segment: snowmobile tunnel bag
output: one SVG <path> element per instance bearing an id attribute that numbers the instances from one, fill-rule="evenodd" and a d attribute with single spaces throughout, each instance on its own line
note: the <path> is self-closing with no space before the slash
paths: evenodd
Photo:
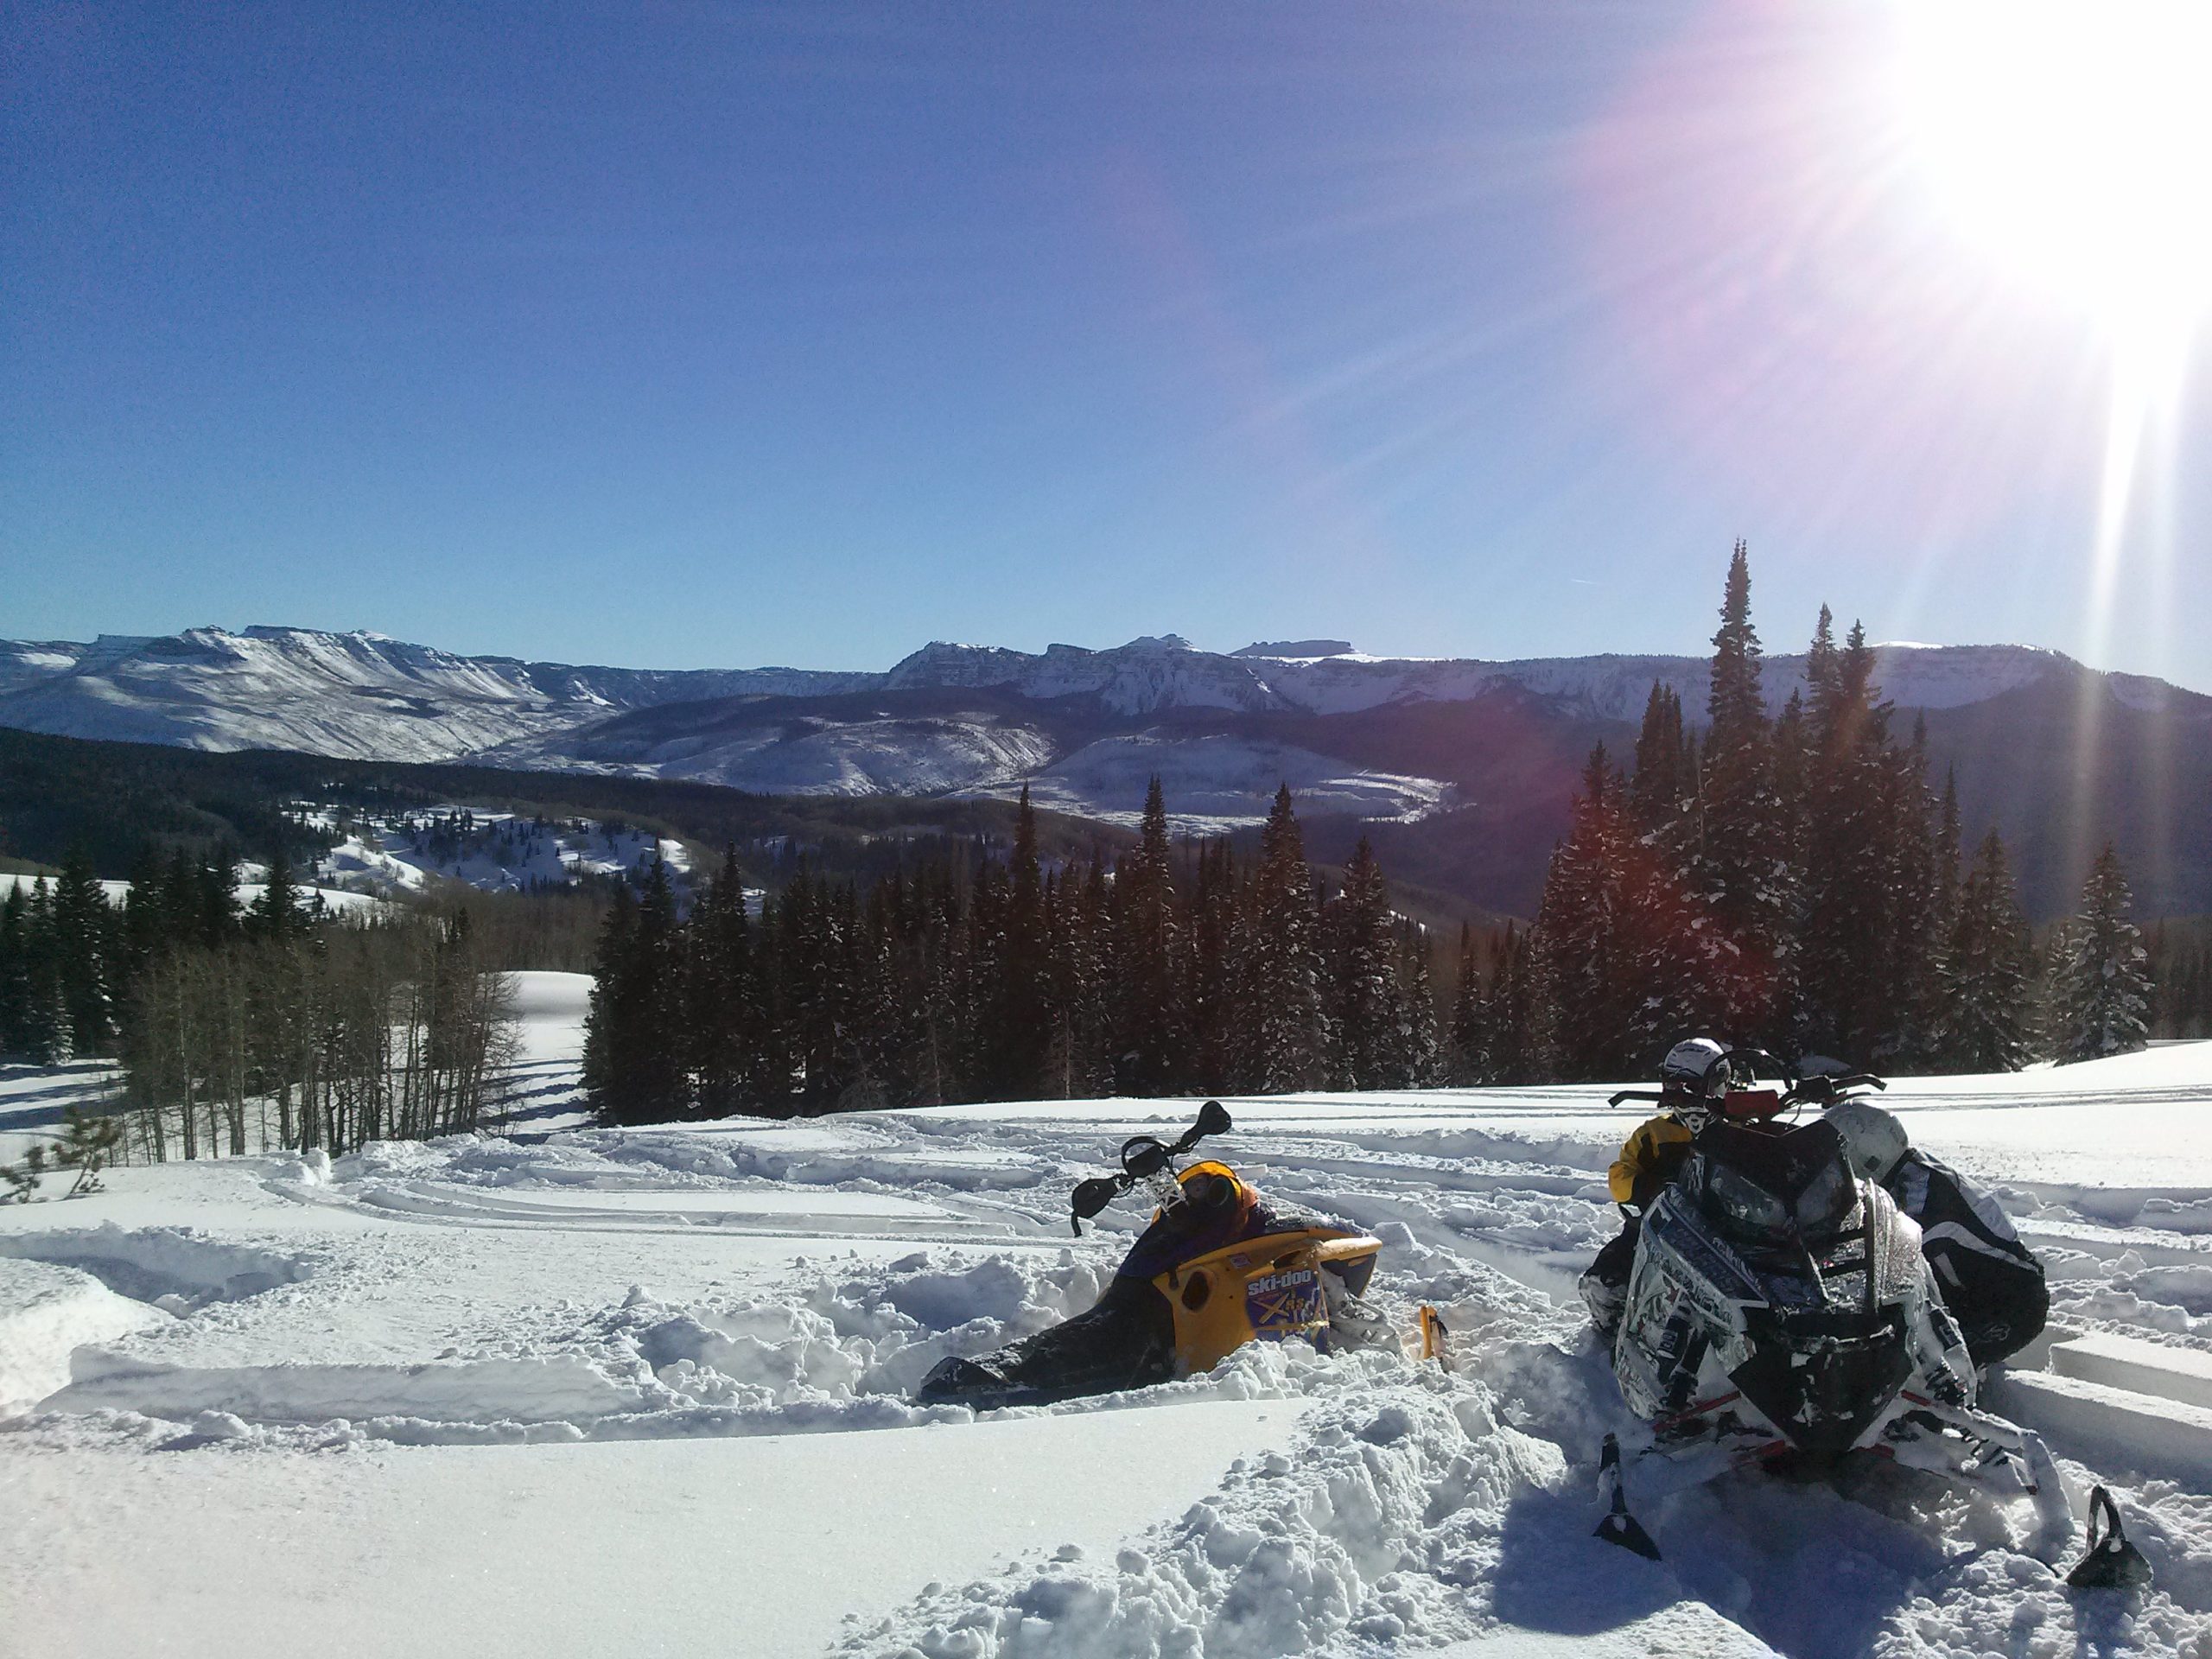
<path id="1" fill-rule="evenodd" d="M 1363 1293 L 1373 1272 L 1382 1242 L 1370 1236 L 1300 1229 L 1245 1240 L 1192 1259 L 1152 1281 L 1173 1309 L 1178 1361 L 1187 1375 L 1203 1372 L 1249 1341 L 1300 1337 L 1325 1349 L 1330 1325 L 1328 1294 L 1320 1275 L 1329 1273 L 1354 1297 Z"/>

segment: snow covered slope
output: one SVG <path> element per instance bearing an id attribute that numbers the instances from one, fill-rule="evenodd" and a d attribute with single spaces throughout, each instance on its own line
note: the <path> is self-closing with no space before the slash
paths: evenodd
<path id="1" fill-rule="evenodd" d="M 1878 1466 L 1821 1484 L 1739 1476 L 1647 1507 L 1663 1564 L 1592 1541 L 1592 1464 L 1618 1397 L 1583 1335 L 1571 1279 L 1613 1227 L 1602 1168 L 1631 1119 L 1586 1088 L 1238 1101 L 1222 1152 L 1266 1190 L 1364 1227 L 1386 1241 L 1377 1299 L 1403 1319 L 1421 1299 L 1440 1306 L 1455 1334 L 1456 1373 L 1388 1357 L 1248 1348 L 1205 1376 L 1132 1395 L 986 1416 L 903 1402 L 938 1357 L 982 1351 L 1089 1304 L 1142 1217 L 1123 1204 L 1083 1240 L 1066 1236 L 1066 1192 L 1130 1131 L 1186 1122 L 1190 1103 L 1111 1100 L 594 1132 L 526 1117 L 513 1135 L 117 1172 L 106 1194 L 0 1210 L 0 1333 L 18 1393 L 47 1389 L 0 1437 L 0 1559 L 39 1563 L 11 1587 L 10 1634 L 41 1654 L 490 1651 L 992 1656 L 1689 1654 L 1851 1659 L 1867 1654 L 2203 1653 L 2212 1640 L 2212 1510 L 2183 1394 L 2212 1371 L 2212 1158 L 2196 1126 L 2212 1106 L 2212 1044 L 2018 1077 L 1899 1083 L 1915 1140 L 1996 1183 L 2051 1268 L 2059 1338 L 2014 1394 L 2059 1452 L 2078 1505 L 2091 1478 L 2109 1482 L 2159 1581 L 2139 1603 L 2069 1593 L 2030 1549 L 2028 1516 L 1932 1477 Z M 532 1075 L 555 1086 L 573 1059 L 582 981 L 530 976 Z"/>
<path id="2" fill-rule="evenodd" d="M 91 644 L 0 641 L 0 725 L 63 735 L 165 743 L 206 749 L 276 748 L 348 757 L 425 761 L 457 759 L 522 736 L 560 729 L 626 708 L 697 696 L 812 694 L 841 689 L 855 677 L 780 669 L 685 672 L 607 669 L 464 657 L 370 633 L 256 626 L 236 633 L 209 626 L 162 638 L 104 636 Z"/>
<path id="3" fill-rule="evenodd" d="M 1706 664 L 1696 657 L 1613 656 L 1509 661 L 1374 658 L 1344 650 L 1328 656 L 1268 656 L 1256 645 L 1231 655 L 1199 652 L 1176 635 L 1143 638 L 1106 651 L 1055 644 L 1042 653 L 933 641 L 883 673 L 766 669 L 664 671 L 563 665 L 460 655 L 365 633 L 256 626 L 235 633 L 208 626 L 163 638 L 103 636 L 95 642 L 0 642 L 0 724 L 60 734 L 174 743 L 203 748 L 272 747 L 363 758 L 441 760 L 477 755 L 504 744 L 535 743 L 535 759 L 558 765 L 563 749 L 550 736 L 626 710 L 734 699 L 825 697 L 848 694 L 992 690 L 1042 704 L 1076 699 L 1123 718 L 1183 709 L 1338 715 L 1401 702 L 1463 701 L 1510 688 L 1548 699 L 1577 716 L 1634 721 L 1655 680 L 1675 685 L 1693 713 L 1702 707 Z M 1898 645 L 1880 647 L 1876 677 L 1901 707 L 1938 709 L 1972 704 L 2045 679 L 2087 672 L 2056 652 L 2015 646 Z M 2129 707 L 2166 708 L 2208 700 L 2140 677 L 2107 677 Z M 1803 683 L 1803 657 L 1770 657 L 1765 690 L 1775 708 Z M 838 788 L 841 775 L 802 763 L 785 766 L 796 787 Z M 1297 642 L 1287 651 L 1342 643 Z"/>

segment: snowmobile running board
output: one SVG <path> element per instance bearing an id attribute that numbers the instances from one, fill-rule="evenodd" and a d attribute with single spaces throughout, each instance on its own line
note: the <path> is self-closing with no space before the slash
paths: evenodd
<path id="1" fill-rule="evenodd" d="M 2153 1573 L 2147 1560 L 2125 1535 L 2115 1504 L 2105 1486 L 2094 1486 L 2089 1501 L 2087 1554 L 2066 1577 L 2069 1586 L 2078 1589 L 2140 1588 L 2151 1583 Z M 2106 1525 L 2101 1536 L 2099 1526 L 2101 1517 Z"/>
<path id="2" fill-rule="evenodd" d="M 1600 1497 L 1609 1498 L 1609 1509 L 1594 1530 L 1594 1536 L 1655 1561 L 1662 1559 L 1656 1543 L 1627 1510 L 1623 1484 L 1618 1436 L 1609 1432 L 1605 1438 L 1599 1471 Z"/>

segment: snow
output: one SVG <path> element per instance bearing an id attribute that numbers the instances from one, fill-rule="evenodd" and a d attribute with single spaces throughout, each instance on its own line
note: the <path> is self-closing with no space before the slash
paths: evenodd
<path id="1" fill-rule="evenodd" d="M 301 904 L 310 904 L 319 893 L 328 908 L 341 912 L 357 912 L 373 906 L 369 894 L 342 889 L 336 886 L 311 886 L 302 882 L 296 889 Z M 41 879 L 45 879 L 50 893 L 54 878 L 0 872 L 0 899 L 17 886 L 29 891 Z M 263 899 L 266 890 L 264 882 L 240 880 L 236 887 L 237 896 L 241 906 L 250 906 Z M 127 880 L 104 879 L 99 883 L 110 904 L 121 904 L 128 896 L 130 884 Z"/>
<path id="2" fill-rule="evenodd" d="M 591 819 L 565 819 L 543 824 L 514 814 L 451 804 L 397 815 L 340 815 L 331 808 L 302 804 L 292 810 L 300 821 L 340 836 L 336 845 L 314 864 L 309 878 L 358 905 L 365 895 L 392 897 L 423 893 L 442 880 L 490 892 L 521 892 L 566 886 L 580 878 L 626 875 L 637 881 L 656 858 L 665 863 L 680 893 L 688 884 L 692 862 L 689 849 L 675 839 Z M 466 811 L 470 828 L 461 832 L 457 820 Z"/>
<path id="3" fill-rule="evenodd" d="M 1637 1503 L 1667 1559 L 1649 1563 L 1592 1540 L 1596 1444 L 1622 1408 L 1573 1300 L 1572 1279 L 1614 1227 L 1602 1168 L 1636 1117 L 1583 1087 L 1230 1101 L 1237 1127 L 1217 1149 L 1265 1190 L 1382 1237 L 1376 1302 L 1404 1325 L 1425 1300 L 1450 1324 L 1456 1369 L 1290 1345 L 1248 1347 L 1208 1375 L 1141 1393 L 997 1414 L 907 1403 L 918 1378 L 945 1354 L 977 1354 L 1088 1306 L 1143 1217 L 1126 1203 L 1071 1238 L 1066 1192 L 1129 1132 L 1188 1123 L 1190 1101 L 1045 1102 L 817 1119 L 591 1129 L 575 1117 L 573 1074 L 586 981 L 518 976 L 529 1088 L 544 1092 L 507 1135 L 114 1171 L 103 1194 L 0 1209 L 1 1559 L 38 1561 L 9 1608 L 39 1653 L 540 1651 L 936 1656 L 1454 1654 L 1926 1655 L 2212 1650 L 2212 1167 L 2201 1125 L 2212 1101 L 2212 1043 L 1995 1078 L 1900 1079 L 1891 1092 L 1918 1142 L 1995 1185 L 2051 1268 L 2055 1332 L 1999 1385 L 1998 1402 L 2050 1438 L 2075 1503 L 2106 1481 L 2159 1580 L 2139 1602 L 2068 1592 L 2039 1555 L 2026 1506 L 1893 1466 L 1799 1483 L 1747 1476 Z M 0 1128 L 100 1085 L 99 1067 L 0 1074 Z"/>

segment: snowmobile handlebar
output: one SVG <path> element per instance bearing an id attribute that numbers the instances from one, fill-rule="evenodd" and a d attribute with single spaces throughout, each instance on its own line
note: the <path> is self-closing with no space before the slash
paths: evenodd
<path id="1" fill-rule="evenodd" d="M 1122 1168 L 1118 1174 L 1088 1179 L 1076 1185 L 1071 1198 L 1071 1233 L 1080 1237 L 1082 1219 L 1094 1217 L 1131 1186 L 1173 1169 L 1173 1160 L 1192 1150 L 1202 1139 L 1232 1128 L 1231 1117 L 1217 1100 L 1207 1100 L 1192 1126 L 1173 1143 L 1163 1143 L 1152 1135 L 1135 1136 L 1124 1142 L 1119 1155 Z"/>

